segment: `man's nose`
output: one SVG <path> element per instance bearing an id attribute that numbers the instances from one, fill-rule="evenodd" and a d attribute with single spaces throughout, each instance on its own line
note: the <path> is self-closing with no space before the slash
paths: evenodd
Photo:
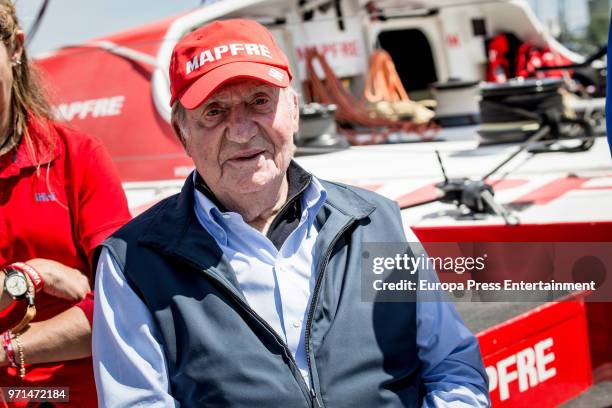
<path id="1" fill-rule="evenodd" d="M 238 104 L 233 107 L 231 111 L 228 119 L 227 138 L 232 141 L 238 143 L 246 143 L 258 133 L 258 127 L 249 114 L 248 109 L 242 104 Z"/>

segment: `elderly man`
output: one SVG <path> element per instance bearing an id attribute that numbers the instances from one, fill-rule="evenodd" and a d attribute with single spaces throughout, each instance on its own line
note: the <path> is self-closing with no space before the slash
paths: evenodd
<path id="1" fill-rule="evenodd" d="M 179 194 L 168 198 L 129 223 L 104 244 L 98 267 L 93 349 L 99 404 L 106 407 L 349 407 L 488 406 L 487 383 L 476 339 L 464 326 L 451 304 L 440 302 L 362 302 L 360 281 L 363 242 L 406 242 L 397 205 L 373 193 L 317 179 L 293 162 L 293 137 L 299 122 L 298 97 L 289 85 L 292 76 L 287 59 L 266 29 L 254 21 L 229 20 L 211 23 L 187 35 L 175 47 L 170 65 L 172 125 L 196 167 Z"/>

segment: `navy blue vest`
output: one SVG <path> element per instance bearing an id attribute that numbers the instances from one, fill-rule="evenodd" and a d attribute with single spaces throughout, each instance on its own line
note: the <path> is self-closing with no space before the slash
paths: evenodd
<path id="1" fill-rule="evenodd" d="M 194 209 L 194 187 L 190 176 L 180 193 L 161 202 L 126 225 L 104 243 L 118 261 L 129 284 L 147 306 L 157 324 L 168 365 L 171 394 L 185 407 L 369 407 L 419 407 L 423 396 L 416 342 L 416 305 L 412 303 L 361 302 L 362 242 L 404 242 L 405 238 L 396 204 L 371 192 L 323 181 L 328 197 L 317 216 L 318 230 L 315 259 L 318 273 L 306 324 L 306 348 L 313 390 L 308 389 L 287 346 L 271 327 L 248 306 L 231 267 L 214 240 L 196 219 Z"/>

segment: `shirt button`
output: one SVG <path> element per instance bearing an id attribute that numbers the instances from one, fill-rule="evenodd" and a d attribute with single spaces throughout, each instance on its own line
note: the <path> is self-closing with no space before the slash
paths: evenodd
<path id="1" fill-rule="evenodd" d="M 301 321 L 294 321 L 292 325 L 293 325 L 294 328 L 299 328 L 301 325 Z"/>

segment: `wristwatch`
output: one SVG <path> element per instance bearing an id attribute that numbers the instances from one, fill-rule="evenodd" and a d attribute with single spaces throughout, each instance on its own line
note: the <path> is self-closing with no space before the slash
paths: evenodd
<path id="1" fill-rule="evenodd" d="M 5 274 L 4 289 L 13 299 L 18 300 L 23 299 L 26 295 L 28 291 L 29 283 L 26 275 L 22 272 L 13 268 L 9 267 L 4 270 Z"/>
<path id="2" fill-rule="evenodd" d="M 4 289 L 13 299 L 17 300 L 26 299 L 27 307 L 26 312 L 20 323 L 10 330 L 14 333 L 20 333 L 30 322 L 36 316 L 35 297 L 35 291 L 34 286 L 28 277 L 21 271 L 10 266 L 4 270 L 5 274 Z"/>

